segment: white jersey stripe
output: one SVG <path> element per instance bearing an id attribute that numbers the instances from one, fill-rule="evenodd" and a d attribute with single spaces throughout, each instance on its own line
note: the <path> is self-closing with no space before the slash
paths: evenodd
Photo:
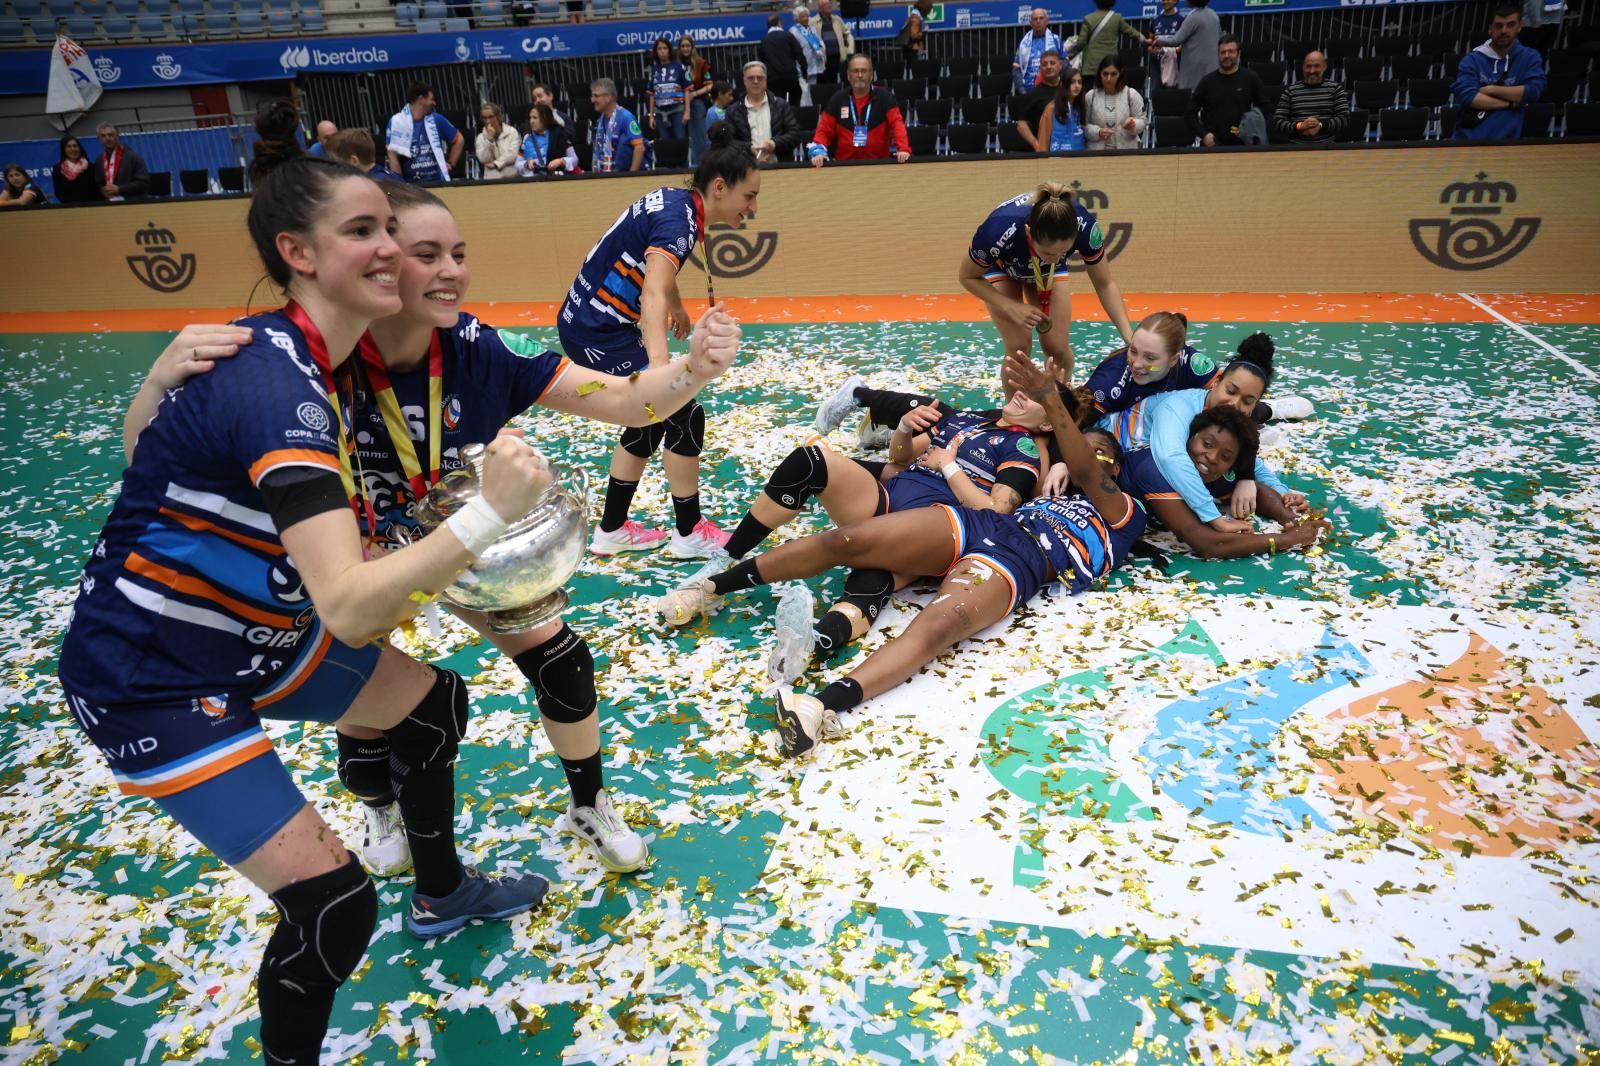
<path id="1" fill-rule="evenodd" d="M 114 778 L 121 783 L 147 787 L 180 777 L 191 772 L 199 766 L 214 762 L 248 746 L 258 743 L 265 733 L 258 727 L 237 736 L 233 741 L 218 749 L 201 752 L 176 764 L 164 767 L 155 772 L 129 773 L 113 770 Z"/>
<path id="2" fill-rule="evenodd" d="M 242 636 L 246 630 L 244 625 L 220 613 L 170 599 L 160 594 L 120 577 L 116 580 L 116 587 L 135 605 L 163 617 L 216 629 L 237 636 Z"/>
<path id="3" fill-rule="evenodd" d="M 171 500 L 193 509 L 208 512 L 234 523 L 250 527 L 276 537 L 277 531 L 269 514 L 247 508 L 228 500 L 223 495 L 186 488 L 175 483 L 168 483 L 165 495 Z"/>

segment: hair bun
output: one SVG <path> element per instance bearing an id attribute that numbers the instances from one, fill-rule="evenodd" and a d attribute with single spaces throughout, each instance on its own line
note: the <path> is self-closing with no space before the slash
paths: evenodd
<path id="1" fill-rule="evenodd" d="M 255 143 L 251 170 L 252 182 L 257 181 L 284 163 L 305 154 L 298 140 L 299 120 L 297 110 L 287 101 L 280 100 L 263 103 L 257 110 L 254 124 L 259 139 Z"/>
<path id="2" fill-rule="evenodd" d="M 1247 337 L 1239 344 L 1237 351 L 1240 359 L 1259 367 L 1270 374 L 1273 368 L 1275 346 L 1270 336 L 1263 332 L 1257 332 Z"/>
<path id="3" fill-rule="evenodd" d="M 707 136 L 710 148 L 715 149 L 730 147 L 734 142 L 734 132 L 731 124 L 726 121 L 720 120 L 711 125 L 707 131 Z"/>
<path id="4" fill-rule="evenodd" d="M 1180 311 L 1173 311 L 1175 312 L 1170 312 L 1184 327 L 1186 331 L 1190 324 L 1186 314 Z"/>

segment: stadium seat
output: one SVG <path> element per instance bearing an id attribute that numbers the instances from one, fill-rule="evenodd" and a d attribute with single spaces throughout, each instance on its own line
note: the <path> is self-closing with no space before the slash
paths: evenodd
<path id="1" fill-rule="evenodd" d="M 210 191 L 210 171 L 205 169 L 187 169 L 179 171 L 179 182 L 184 196 L 207 195 Z"/>
<path id="2" fill-rule="evenodd" d="M 662 138 L 654 141 L 655 165 L 657 169 L 681 169 L 687 167 L 689 143 L 686 138 Z"/>
<path id="3" fill-rule="evenodd" d="M 1353 57 L 1344 60 L 1342 67 L 1344 81 L 1351 83 L 1362 81 L 1377 81 L 1383 78 L 1386 65 L 1384 59 Z"/>
<path id="4" fill-rule="evenodd" d="M 949 100 L 959 101 L 969 98 L 972 94 L 972 77 L 946 77 L 935 83 L 931 83 L 932 87 L 937 89 L 939 98 Z"/>
<path id="5" fill-rule="evenodd" d="M 836 82 L 821 82 L 812 87 L 812 101 L 818 108 L 825 107 L 832 98 L 841 88 L 841 84 Z"/>
<path id="6" fill-rule="evenodd" d="M 1015 95 L 1008 96 L 1006 112 L 1013 122 L 1023 119 L 1027 108 L 1028 98 L 1025 94 Z"/>
<path id="7" fill-rule="evenodd" d="M 436 20 L 442 20 L 448 17 L 448 9 L 443 0 L 423 0 L 421 8 L 421 17 Z"/>
<path id="8" fill-rule="evenodd" d="M 265 32 L 263 12 L 259 9 L 241 9 L 236 16 L 236 22 L 237 32 L 241 35 L 259 35 Z"/>
<path id="9" fill-rule="evenodd" d="M 927 83 L 925 79 L 919 78 L 902 78 L 893 80 L 890 85 L 891 92 L 901 104 L 903 108 L 908 107 L 914 101 L 925 99 L 927 94 Z"/>
<path id="10" fill-rule="evenodd" d="M 1433 57 L 1426 55 L 1408 55 L 1395 57 L 1390 60 L 1390 73 L 1395 80 L 1403 81 L 1413 78 L 1425 78 L 1431 76 L 1435 63 Z"/>
<path id="11" fill-rule="evenodd" d="M 912 126 L 907 128 L 908 143 L 913 157 L 926 157 L 938 154 L 938 129 L 934 126 Z"/>
<path id="12" fill-rule="evenodd" d="M 965 124 L 991 125 L 997 121 L 998 107 L 998 100 L 992 96 L 976 99 L 968 99 L 960 101 L 961 120 Z"/>
<path id="13" fill-rule="evenodd" d="M 1354 83 L 1352 97 L 1356 106 L 1366 110 L 1376 110 L 1394 106 L 1397 94 L 1397 85 L 1393 80 L 1371 81 L 1362 80 Z"/>
<path id="14" fill-rule="evenodd" d="M 24 26 L 21 19 L 10 15 L 0 15 L 0 43 L 6 44 L 21 43 L 25 42 Z"/>
<path id="15" fill-rule="evenodd" d="M 1014 124 L 1006 123 L 998 126 L 997 131 L 999 147 L 1002 152 L 1009 153 L 1030 153 L 1036 150 L 1030 147 L 1017 130 Z"/>
<path id="16" fill-rule="evenodd" d="M 1249 69 L 1257 75 L 1266 86 L 1283 86 L 1285 71 L 1285 64 L 1274 62 L 1254 61 L 1249 63 Z"/>
<path id="17" fill-rule="evenodd" d="M 1410 108 L 1384 108 L 1379 113 L 1379 139 L 1385 142 L 1408 141 L 1424 141 L 1431 114 L 1427 109 L 1419 107 Z"/>
<path id="18" fill-rule="evenodd" d="M 909 77 L 921 78 L 927 81 L 931 82 L 940 77 L 941 60 L 931 58 L 918 58 L 911 61 L 909 65 Z"/>
<path id="19" fill-rule="evenodd" d="M 172 197 L 172 173 L 167 171 L 150 171 L 149 178 L 148 195 L 152 198 L 163 199 Z"/>
<path id="20" fill-rule="evenodd" d="M 623 17 L 634 16 L 640 14 L 641 7 L 640 0 L 617 0 L 616 9 L 618 15 Z"/>
<path id="21" fill-rule="evenodd" d="M 22 19 L 29 19 L 44 14 L 42 0 L 13 0 L 11 6 L 15 15 Z"/>
<path id="22" fill-rule="evenodd" d="M 946 62 L 950 77 L 958 77 L 974 78 L 979 77 L 982 61 L 975 57 L 959 56 L 957 57 L 949 57 Z"/>
<path id="23" fill-rule="evenodd" d="M 300 24 L 302 28 L 310 32 L 319 33 L 325 29 L 325 23 L 323 11 L 319 6 L 311 5 L 302 5 L 300 12 Z"/>
<path id="24" fill-rule="evenodd" d="M 280 0 L 273 0 L 266 13 L 266 19 L 269 32 L 273 34 L 286 34 L 295 32 L 295 28 L 292 9 Z"/>
<path id="25" fill-rule="evenodd" d="M 1551 131 L 1555 115 L 1555 105 L 1547 102 L 1537 102 L 1524 108 L 1523 126 L 1520 138 L 1529 140 L 1548 139 L 1551 135 Z"/>
<path id="26" fill-rule="evenodd" d="M 1013 83 L 1010 73 L 1004 73 L 978 76 L 979 95 L 998 99 L 1011 95 Z"/>
<path id="27" fill-rule="evenodd" d="M 1546 66 L 1547 74 L 1565 74 L 1581 77 L 1588 72 L 1591 55 L 1588 49 L 1565 47 L 1550 50 Z"/>
<path id="28" fill-rule="evenodd" d="M 820 108 L 814 104 L 792 108 L 798 126 L 801 130 L 810 133 L 815 131 L 819 118 Z"/>
<path id="29" fill-rule="evenodd" d="M 1324 51 L 1316 40 L 1305 39 L 1293 39 L 1284 42 L 1283 53 L 1285 63 L 1298 79 L 1305 55 L 1313 50 Z"/>
<path id="30" fill-rule="evenodd" d="M 1157 114 L 1154 120 L 1154 146 L 1159 147 L 1187 147 L 1194 145 L 1195 137 L 1184 118 L 1176 116 Z"/>
<path id="31" fill-rule="evenodd" d="M 140 5 L 139 0 L 111 0 L 109 9 L 132 18 L 140 12 Z"/>
<path id="32" fill-rule="evenodd" d="M 244 169 L 239 166 L 220 166 L 217 171 L 218 183 L 224 192 L 245 192 L 244 177 Z"/>
<path id="33" fill-rule="evenodd" d="M 983 154 L 988 151 L 990 129 L 987 124 L 955 124 L 947 127 L 946 136 L 949 151 L 953 154 Z"/>
<path id="34" fill-rule="evenodd" d="M 54 39 L 56 28 L 56 20 L 52 17 L 45 14 L 27 19 L 28 27 L 37 42 L 43 45 L 49 45 Z"/>
<path id="35" fill-rule="evenodd" d="M 1286 88 L 1280 84 L 1268 84 L 1263 86 L 1263 110 L 1269 121 L 1269 127 L 1271 117 L 1275 112 L 1279 101 Z"/>
<path id="36" fill-rule="evenodd" d="M 1570 103 L 1565 108 L 1565 136 L 1576 137 L 1580 136 L 1587 137 L 1600 136 L 1600 101 L 1587 103 Z"/>
<path id="37" fill-rule="evenodd" d="M 952 113 L 952 103 L 947 100 L 919 100 L 912 103 L 912 110 L 915 124 L 922 126 L 940 127 L 950 124 Z"/>
<path id="38" fill-rule="evenodd" d="M 1415 39 L 1408 36 L 1380 36 L 1371 43 L 1367 50 L 1370 54 L 1387 59 L 1410 54 Z"/>
<path id="39" fill-rule="evenodd" d="M 613 13 L 614 7 L 613 0 L 589 0 L 589 4 L 592 14 L 597 18 L 609 18 Z"/>
<path id="40" fill-rule="evenodd" d="M 692 13 L 695 9 L 695 0 L 672 0 L 671 4 L 671 8 L 674 13 Z"/>
<path id="41" fill-rule="evenodd" d="M 1579 82 L 1577 78 L 1571 75 L 1553 75 L 1548 78 L 1546 87 L 1540 98 L 1540 102 L 1556 105 L 1561 105 L 1571 101 L 1576 93 Z"/>
<path id="42" fill-rule="evenodd" d="M 79 11 L 84 14 L 99 18 L 105 13 L 107 6 L 106 0 L 79 0 Z"/>
<path id="43" fill-rule="evenodd" d="M 68 34 L 76 41 L 83 42 L 92 40 L 99 36 L 98 27 L 94 19 L 88 16 L 74 15 L 63 20 Z"/>
<path id="44" fill-rule="evenodd" d="M 1151 106 L 1154 114 L 1164 116 L 1186 116 L 1190 103 L 1191 91 L 1183 88 L 1156 88 L 1151 93 Z"/>
<path id="45" fill-rule="evenodd" d="M 1439 55 L 1459 57 L 1463 52 L 1458 35 L 1450 32 L 1426 33 L 1418 36 L 1419 53 L 1426 55 Z"/>
<path id="46" fill-rule="evenodd" d="M 167 28 L 163 17 L 159 14 L 146 12 L 138 14 L 135 18 L 135 24 L 138 34 L 145 38 L 160 38 L 166 36 Z"/>
<path id="47" fill-rule="evenodd" d="M 1240 44 L 1242 61 L 1247 64 L 1272 61 L 1275 57 L 1276 45 L 1271 42 L 1246 42 Z"/>
<path id="48" fill-rule="evenodd" d="M 564 12 L 562 0 L 536 0 L 535 13 L 540 19 L 552 19 L 560 17 Z"/>
<path id="49" fill-rule="evenodd" d="M 1365 141 L 1369 119 L 1369 113 L 1365 110 L 1358 108 L 1352 108 L 1349 113 L 1349 117 L 1344 130 L 1335 136 L 1335 141 L 1342 143 L 1356 143 Z"/>
<path id="50" fill-rule="evenodd" d="M 395 20 L 398 27 L 407 28 L 414 27 L 419 14 L 418 4 L 401 0 L 395 4 Z"/>
<path id="51" fill-rule="evenodd" d="M 76 12 L 73 0 L 46 0 L 43 6 L 43 11 L 58 19 L 65 19 L 75 14 Z"/>
<path id="52" fill-rule="evenodd" d="M 1141 65 L 1125 65 L 1122 69 L 1122 76 L 1124 85 L 1135 90 L 1143 97 L 1146 80 L 1146 69 Z"/>
<path id="53" fill-rule="evenodd" d="M 1407 84 L 1407 97 L 1412 107 L 1433 108 L 1448 106 L 1451 100 L 1451 79 L 1411 78 Z"/>
<path id="54" fill-rule="evenodd" d="M 656 16 L 666 14 L 668 10 L 668 0 L 644 0 L 644 10 L 647 15 Z"/>

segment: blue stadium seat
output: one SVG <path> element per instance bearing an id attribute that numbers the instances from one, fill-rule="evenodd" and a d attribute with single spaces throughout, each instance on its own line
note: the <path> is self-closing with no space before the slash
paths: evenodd
<path id="1" fill-rule="evenodd" d="M 186 38 L 195 38 L 201 36 L 202 30 L 199 15 L 195 14 L 179 12 L 171 15 L 171 22 L 174 33 Z"/>
<path id="2" fill-rule="evenodd" d="M 286 34 L 295 32 L 295 27 L 292 9 L 285 3 L 275 0 L 268 8 L 266 13 L 268 29 L 271 34 Z"/>
<path id="3" fill-rule="evenodd" d="M 182 13 L 198 15 L 204 12 L 205 8 L 205 0 L 175 0 L 174 6 L 176 10 Z"/>
<path id="4" fill-rule="evenodd" d="M 23 43 L 25 38 L 22 19 L 7 15 L 0 15 L 0 43 Z"/>
<path id="5" fill-rule="evenodd" d="M 50 44 L 55 38 L 56 21 L 53 17 L 46 15 L 32 17 L 28 19 L 28 26 L 36 40 L 42 44 Z"/>
<path id="6" fill-rule="evenodd" d="M 443 28 L 442 20 L 436 19 L 419 18 L 415 24 L 415 30 L 420 33 L 430 33 L 441 32 Z"/>
<path id="7" fill-rule="evenodd" d="M 167 27 L 161 14 L 145 12 L 135 16 L 135 26 L 139 35 L 145 38 L 159 38 L 167 35 Z"/>
<path id="8" fill-rule="evenodd" d="M 563 14 L 563 6 L 561 0 L 536 0 L 536 17 L 543 19 L 551 19 L 559 17 Z"/>
<path id="9" fill-rule="evenodd" d="M 242 35 L 258 35 L 265 32 L 263 14 L 259 9 L 247 10 L 242 8 L 236 15 L 237 32 Z"/>
<path id="10" fill-rule="evenodd" d="M 617 13 L 622 16 L 638 16 L 641 12 L 641 5 L 640 0 L 618 0 L 616 7 Z"/>
<path id="11" fill-rule="evenodd" d="M 217 15 L 230 15 L 234 9 L 233 0 L 206 0 L 202 14 Z"/>
<path id="12" fill-rule="evenodd" d="M 644 9 L 647 15 L 659 15 L 666 14 L 668 10 L 668 0 L 644 0 Z"/>
<path id="13" fill-rule="evenodd" d="M 213 38 L 225 38 L 234 36 L 234 29 L 232 17 L 226 14 L 208 13 L 200 17 L 201 28 L 205 36 Z"/>
<path id="14" fill-rule="evenodd" d="M 400 0 L 395 7 L 395 17 L 396 25 L 403 28 L 415 27 L 419 11 L 417 4 Z"/>
<path id="15" fill-rule="evenodd" d="M 471 19 L 463 17 L 451 17 L 445 19 L 442 26 L 443 32 L 456 33 L 462 33 L 469 32 L 472 28 Z"/>
<path id="16" fill-rule="evenodd" d="M 448 16 L 446 4 L 441 0 L 423 0 L 421 13 L 423 18 L 434 20 L 442 20 Z"/>
<path id="17" fill-rule="evenodd" d="M 263 12 L 264 6 L 263 0 L 239 0 L 237 7 L 239 11 L 253 11 L 259 13 Z"/>
<path id="18" fill-rule="evenodd" d="M 25 19 L 41 15 L 43 11 L 42 0 L 13 0 L 11 6 L 14 13 L 17 17 Z"/>
<path id="19" fill-rule="evenodd" d="M 303 29 L 313 32 L 322 32 L 325 28 L 324 14 L 320 6 L 310 5 L 303 5 L 300 12 L 300 24 Z"/>
<path id="20" fill-rule="evenodd" d="M 614 8 L 614 0 L 590 0 L 590 7 L 595 17 L 602 18 L 608 18 L 613 14 Z"/>
<path id="21" fill-rule="evenodd" d="M 74 40 L 80 42 L 90 41 L 98 37 L 98 28 L 94 18 L 86 16 L 72 16 L 64 20 L 67 32 Z"/>
<path id="22" fill-rule="evenodd" d="M 46 0 L 44 7 L 45 12 L 59 19 L 63 19 L 76 13 L 72 0 Z"/>
<path id="23" fill-rule="evenodd" d="M 81 13 L 95 17 L 100 17 L 105 13 L 106 7 L 106 0 L 80 0 L 79 8 Z"/>
<path id="24" fill-rule="evenodd" d="M 110 9 L 118 13 L 125 15 L 131 18 L 139 14 L 140 9 L 139 0 L 111 0 Z"/>
<path id="25" fill-rule="evenodd" d="M 480 0 L 478 8 L 478 20 L 481 25 L 504 25 L 507 20 L 507 13 L 503 0 Z"/>

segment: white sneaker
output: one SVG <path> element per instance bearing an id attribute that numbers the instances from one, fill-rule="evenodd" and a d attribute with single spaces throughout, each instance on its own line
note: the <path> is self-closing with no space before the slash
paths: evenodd
<path id="1" fill-rule="evenodd" d="M 894 431 L 892 427 L 878 426 L 872 422 L 870 414 L 864 413 L 861 417 L 857 429 L 857 440 L 860 447 L 869 450 L 880 450 L 887 447 L 892 437 Z"/>
<path id="2" fill-rule="evenodd" d="M 810 664 L 815 644 L 814 622 L 815 596 L 806 584 L 796 581 L 787 586 L 780 597 L 775 614 L 775 644 L 770 656 L 767 670 L 769 678 L 777 683 L 787 685 L 799 677 Z"/>
<path id="3" fill-rule="evenodd" d="M 1300 420 L 1312 417 L 1314 413 L 1314 406 L 1307 398 L 1296 396 L 1274 396 L 1268 401 L 1272 412 L 1271 422 Z"/>
<path id="4" fill-rule="evenodd" d="M 642 837 L 628 826 L 614 806 L 608 792 L 601 790 L 593 807 L 568 806 L 567 827 L 593 850 L 604 867 L 612 872 L 627 873 L 640 869 L 649 859 L 648 849 Z"/>
<path id="5" fill-rule="evenodd" d="M 719 547 L 711 552 L 704 563 L 692 573 L 685 583 L 695 583 L 709 578 L 731 568 L 734 564 L 734 560 L 725 548 Z"/>
<path id="6" fill-rule="evenodd" d="M 689 536 L 682 536 L 673 530 L 667 553 L 678 559 L 709 558 L 712 553 L 725 547 L 731 535 L 709 520 L 702 517 Z"/>
<path id="7" fill-rule="evenodd" d="M 841 425 L 849 414 L 858 407 L 854 394 L 855 389 L 864 385 L 864 378 L 858 374 L 850 378 L 820 404 L 814 422 L 814 429 L 821 434 L 831 433 Z"/>
<path id="8" fill-rule="evenodd" d="M 597 526 L 592 536 L 589 549 L 595 555 L 608 556 L 623 552 L 654 550 L 667 540 L 668 534 L 660 529 L 647 528 L 631 518 L 616 530 L 607 532 Z"/>
<path id="9" fill-rule="evenodd" d="M 836 737 L 844 732 L 835 712 L 825 708 L 816 697 L 796 693 L 786 688 L 779 688 L 776 693 L 776 716 L 781 750 L 785 756 L 796 757 L 810 751 L 818 740 Z"/>
<path id="10" fill-rule="evenodd" d="M 652 605 L 652 611 L 660 616 L 667 625 L 680 628 L 690 624 L 700 616 L 709 616 L 721 607 L 723 599 L 712 591 L 710 581 L 703 579 L 687 583 L 659 598 Z"/>
<path id="11" fill-rule="evenodd" d="M 1258 433 L 1259 447 L 1264 448 L 1275 446 L 1284 439 L 1283 431 L 1275 426 L 1269 425 L 1260 427 Z"/>
<path id="12" fill-rule="evenodd" d="M 398 802 L 393 802 L 385 807 L 375 807 L 362 803 L 365 820 L 365 829 L 362 848 L 362 858 L 372 874 L 387 877 L 397 876 L 412 868 L 412 859 Z"/>

